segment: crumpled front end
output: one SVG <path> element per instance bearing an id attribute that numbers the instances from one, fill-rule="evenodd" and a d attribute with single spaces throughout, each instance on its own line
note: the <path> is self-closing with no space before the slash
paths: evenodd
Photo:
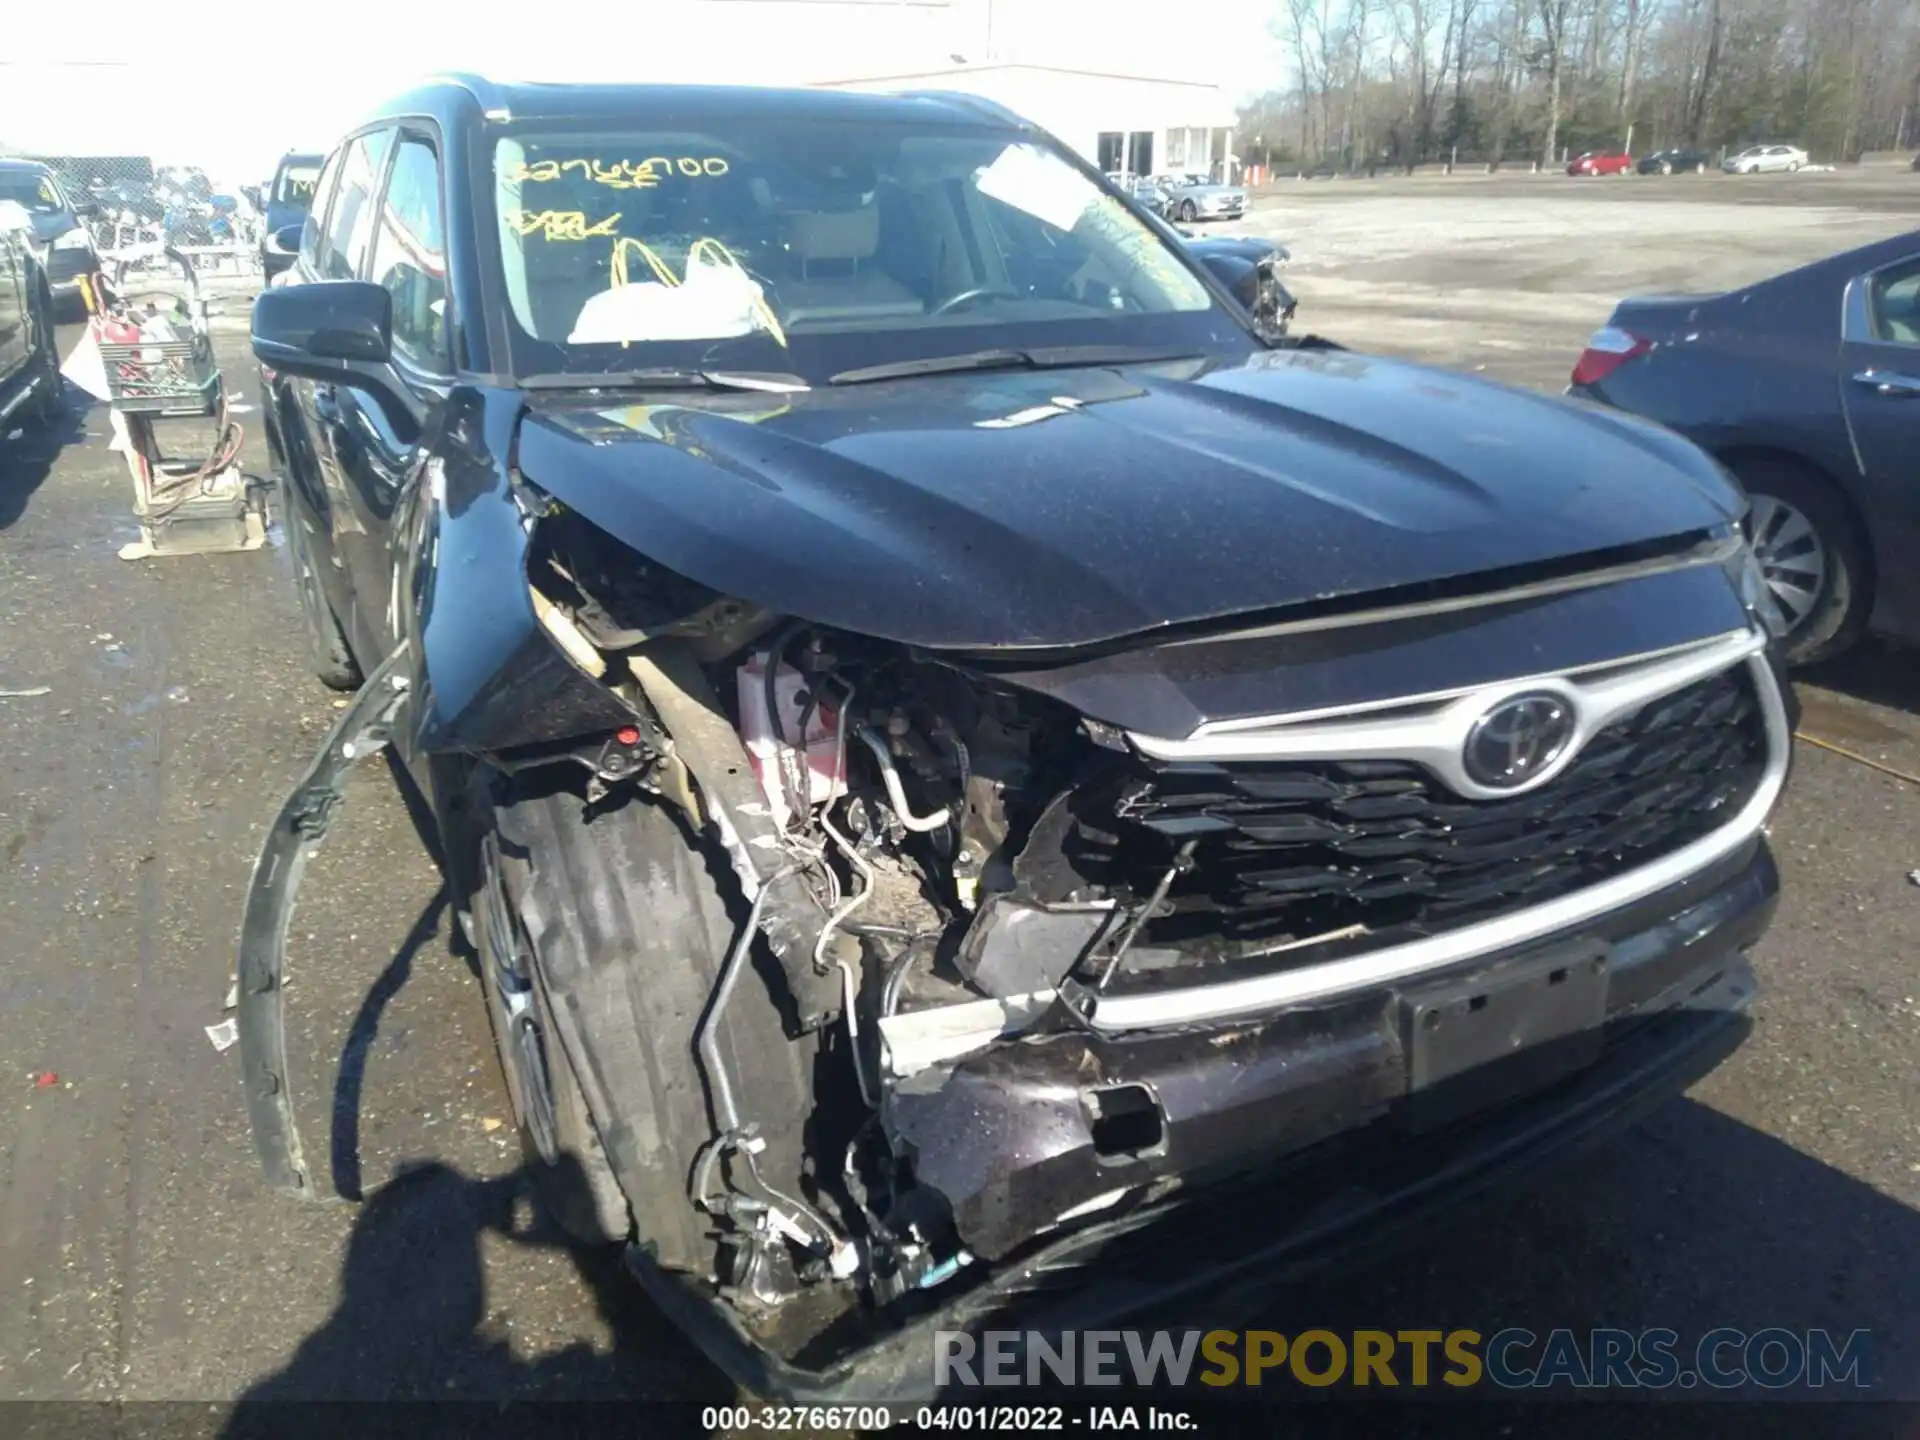
<path id="1" fill-rule="evenodd" d="M 914 1394 L 913 1348 L 929 1323 L 977 1324 L 1036 1291 L 1138 1302 L 1304 1253 L 1331 1197 L 1363 1183 L 1383 1206 L 1503 1170 L 1563 1116 L 1571 1134 L 1691 1079 L 1712 1035 L 1733 1033 L 1753 987 L 1741 956 L 1767 924 L 1778 883 L 1761 832 L 1786 776 L 1792 713 L 1767 634 L 1739 586 L 1743 547 L 1730 530 L 1266 613 L 1249 621 L 1168 625 L 1149 640 L 973 652 L 879 637 L 712 590 L 608 532 L 564 473 L 514 469 L 513 416 L 498 405 L 472 415 L 491 459 L 435 478 L 420 525 L 452 563 L 406 578 L 423 611 L 276 827 L 256 880 L 241 963 L 242 1029 L 263 1152 L 281 1183 L 307 1189 L 279 1046 L 280 955 L 299 857 L 319 839 L 346 761 L 393 736 L 439 785 L 459 765 L 472 785 L 434 795 L 456 843 L 457 797 L 566 796 L 508 837 L 544 885 L 535 938 L 566 932 L 568 945 L 516 958 L 510 979 L 542 994 L 551 1053 L 575 1056 L 614 1177 L 632 1205 L 632 1267 L 670 1310 L 761 1393 Z M 701 923 L 709 980 L 669 935 L 589 949 L 607 918 L 670 872 L 713 892 Z M 1277 1186 L 1294 1196 L 1261 1233 L 1247 1207 Z M 646 840 L 609 841 L 625 816 L 667 817 Z M 517 1097 L 543 1086 L 539 1064 L 510 1057 Z"/>
<path id="2" fill-rule="evenodd" d="M 775 1179 L 805 1196 L 815 1217 L 736 1236 L 731 1260 L 704 1280 L 641 1264 L 656 1286 L 708 1284 L 731 1299 L 740 1338 L 775 1355 L 845 1354 L 880 1345 L 929 1305 L 960 1316 L 1028 1272 L 1034 1256 L 1112 1227 L 1167 1223 L 1210 1192 L 1268 1180 L 1303 1157 L 1384 1134 L 1438 1134 L 1601 1069 L 1663 1015 L 1704 1005 L 1735 1017 L 1752 991 L 1740 956 L 1766 925 L 1777 884 L 1760 832 L 1785 778 L 1791 718 L 1764 630 L 1742 603 L 1731 534 L 1495 589 L 1080 653 L 935 653 L 733 605 L 642 561 L 578 517 L 556 507 L 535 524 L 529 569 L 541 612 L 632 686 L 666 756 L 691 722 L 664 709 L 650 654 L 675 635 L 737 737 L 762 865 L 778 865 L 815 924 L 781 962 L 841 1084 L 819 1086 L 807 1173 Z M 703 1189 L 722 1231 L 755 1210 Z M 1553 719 L 1554 735 L 1520 734 L 1514 718 Z"/>

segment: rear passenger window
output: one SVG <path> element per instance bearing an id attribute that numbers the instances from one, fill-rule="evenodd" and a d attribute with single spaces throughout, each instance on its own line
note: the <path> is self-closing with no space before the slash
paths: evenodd
<path id="1" fill-rule="evenodd" d="M 1868 305 L 1874 339 L 1882 342 L 1920 346 L 1920 256 L 1910 260 L 1880 272 L 1869 280 Z"/>
<path id="2" fill-rule="evenodd" d="M 372 236 L 374 216 L 373 199 L 385 158 L 393 137 L 389 129 L 356 138 L 342 153 L 336 194 L 327 223 L 327 233 L 319 259 L 319 273 L 326 279 L 354 279 L 360 274 Z"/>
<path id="3" fill-rule="evenodd" d="M 392 345 L 395 354 L 428 371 L 443 372 L 449 369 L 446 270 L 437 160 L 433 147 L 422 139 L 406 138 L 397 149 L 374 240 L 372 278 L 393 296 Z"/>

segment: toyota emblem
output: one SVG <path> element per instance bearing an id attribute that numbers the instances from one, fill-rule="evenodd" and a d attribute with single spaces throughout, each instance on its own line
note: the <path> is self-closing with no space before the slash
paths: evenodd
<path id="1" fill-rule="evenodd" d="M 1466 774 L 1476 783 L 1488 789 L 1508 791 L 1524 788 L 1550 769 L 1565 755 L 1576 734 L 1576 718 L 1570 702 L 1558 694 L 1535 692 L 1510 697 L 1488 710 L 1476 721 L 1466 737 L 1462 758 Z"/>

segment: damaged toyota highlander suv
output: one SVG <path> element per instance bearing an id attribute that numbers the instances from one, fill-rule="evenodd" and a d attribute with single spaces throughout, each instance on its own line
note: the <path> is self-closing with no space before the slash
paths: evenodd
<path id="1" fill-rule="evenodd" d="M 422 801 L 479 973 L 527 1156 L 561 1224 L 624 1251 L 648 1291 L 740 1380 L 761 1394 L 890 1398 L 927 1389 L 932 1328 L 1083 1325 L 1291 1274 L 1632 1118 L 1700 1076 L 1738 1043 L 1778 879 L 1762 831 L 1788 772 L 1791 708 L 1735 485 L 1692 445 L 1626 415 L 1255 331 L 1218 280 L 1047 134 L 967 97 L 642 87 L 515 87 L 456 77 L 403 96 L 347 138 L 325 164 L 299 260 L 252 312 L 294 570 L 321 677 L 358 693 L 273 825 L 249 892 L 239 960 L 246 1097 L 269 1179 L 312 1196 L 283 1041 L 287 928 L 305 856 L 324 836 L 352 762 L 390 747 Z"/>

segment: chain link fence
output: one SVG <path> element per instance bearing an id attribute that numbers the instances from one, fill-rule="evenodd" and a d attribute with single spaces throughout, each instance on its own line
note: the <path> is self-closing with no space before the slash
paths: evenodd
<path id="1" fill-rule="evenodd" d="M 34 156 L 53 170 L 72 201 L 91 208 L 85 218 L 106 274 L 116 278 L 170 270 L 176 265 L 166 252 L 177 251 L 201 275 L 258 281 L 265 198 L 255 186 L 222 189 L 199 167 L 179 165 L 156 166 L 150 157 L 134 155 L 80 156 Z"/>

